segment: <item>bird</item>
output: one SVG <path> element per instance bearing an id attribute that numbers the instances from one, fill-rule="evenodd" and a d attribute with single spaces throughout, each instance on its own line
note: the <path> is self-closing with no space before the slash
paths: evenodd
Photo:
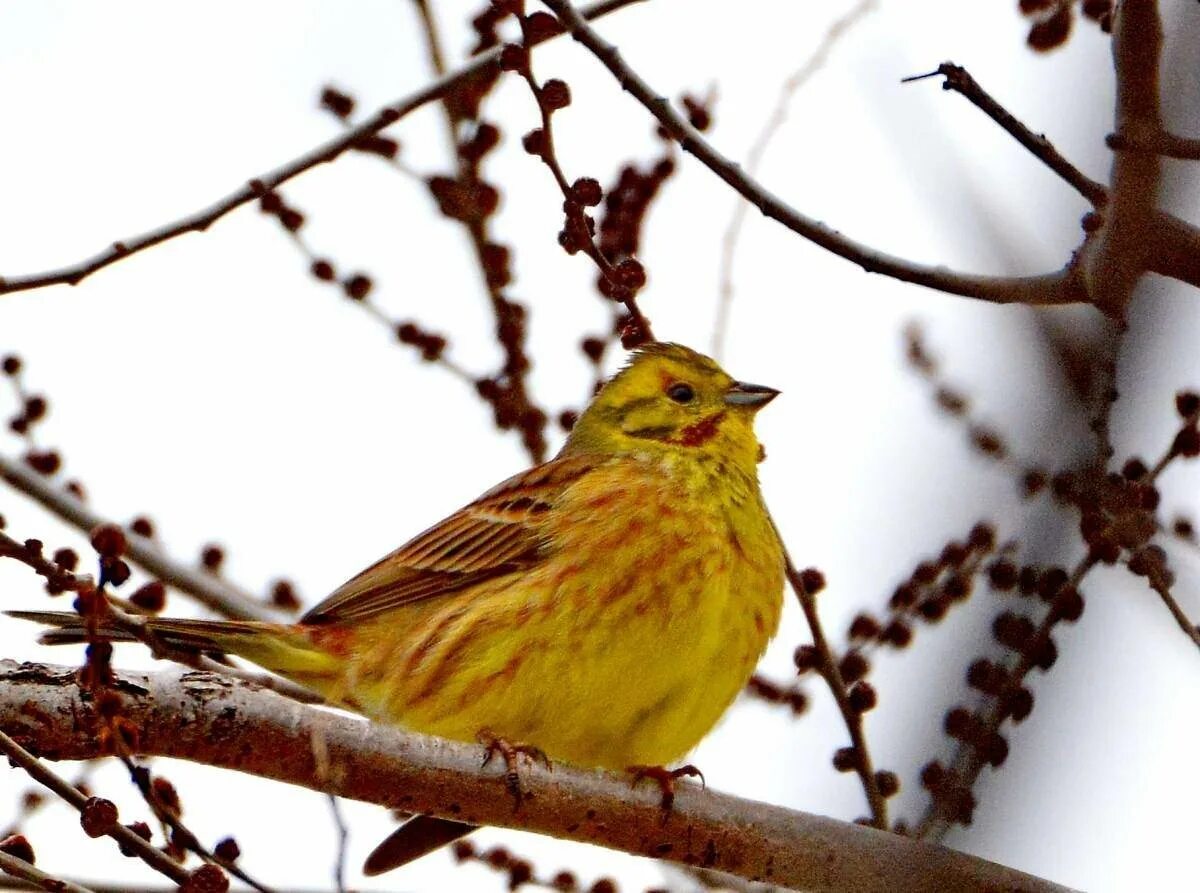
<path id="1" fill-rule="evenodd" d="M 236 655 L 380 722 L 460 741 L 483 741 L 509 758 L 519 750 L 583 767 L 655 774 L 684 756 L 710 731 L 746 684 L 778 626 L 783 600 L 783 547 L 760 490 L 757 470 L 764 453 L 754 431 L 754 418 L 780 391 L 735 380 L 712 359 L 680 344 L 652 341 L 634 350 L 628 362 L 593 396 L 555 457 L 509 478 L 357 574 L 294 623 L 147 618 L 148 630 L 170 646 Z M 377 848 L 364 869 L 379 874 L 474 830 L 470 825 L 418 815 Z M 8 612 L 56 627 L 43 640 L 61 642 L 84 637 L 82 618 L 72 613 Z M 104 631 L 113 641 L 128 637 L 115 628 Z"/>

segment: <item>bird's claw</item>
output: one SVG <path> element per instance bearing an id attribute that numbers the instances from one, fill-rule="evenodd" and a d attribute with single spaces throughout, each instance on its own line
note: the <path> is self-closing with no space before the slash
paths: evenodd
<path id="1" fill-rule="evenodd" d="M 697 767 L 691 764 L 686 764 L 673 770 L 660 766 L 641 765 L 628 767 L 626 771 L 633 775 L 632 785 L 636 787 L 643 779 L 649 779 L 658 784 L 662 795 L 661 804 L 664 822 L 672 809 L 675 797 L 675 782 L 682 777 L 699 777 L 702 788 L 706 786 L 704 775 Z"/>
<path id="2" fill-rule="evenodd" d="M 548 770 L 552 770 L 552 764 L 543 750 L 535 746 L 521 743 L 513 743 L 484 729 L 477 734 L 477 740 L 485 749 L 481 767 L 487 767 L 494 756 L 499 755 L 504 761 L 506 769 L 504 777 L 506 788 L 514 799 L 514 809 L 519 808 L 526 795 L 521 786 L 518 770 L 519 758 L 524 757 L 529 763 L 540 762 Z"/>

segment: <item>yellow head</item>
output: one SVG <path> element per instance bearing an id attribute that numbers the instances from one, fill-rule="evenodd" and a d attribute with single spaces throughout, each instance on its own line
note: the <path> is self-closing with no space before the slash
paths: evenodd
<path id="1" fill-rule="evenodd" d="M 709 358 L 679 344 L 651 343 L 636 350 L 628 364 L 602 388 L 576 423 L 563 453 L 600 452 L 608 453 L 653 452 L 680 455 L 701 455 L 725 460 L 752 474 L 759 457 L 759 445 L 752 429 L 755 413 L 779 393 L 775 389 L 736 381 Z"/>

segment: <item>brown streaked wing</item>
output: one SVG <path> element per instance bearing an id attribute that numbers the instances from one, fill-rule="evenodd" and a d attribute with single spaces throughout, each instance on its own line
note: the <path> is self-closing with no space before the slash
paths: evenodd
<path id="1" fill-rule="evenodd" d="M 408 604 L 454 593 L 487 579 L 531 567 L 545 558 L 544 517 L 564 489 L 595 466 L 597 458 L 577 455 L 557 458 L 506 480 L 349 580 L 302 618 L 304 624 L 331 624 L 364 619 Z"/>

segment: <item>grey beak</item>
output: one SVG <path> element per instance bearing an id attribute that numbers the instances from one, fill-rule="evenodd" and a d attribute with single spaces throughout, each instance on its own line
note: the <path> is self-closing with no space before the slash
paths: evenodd
<path id="1" fill-rule="evenodd" d="M 781 392 L 773 388 L 742 382 L 735 382 L 725 393 L 724 402 L 729 405 L 761 408 L 775 398 Z"/>

